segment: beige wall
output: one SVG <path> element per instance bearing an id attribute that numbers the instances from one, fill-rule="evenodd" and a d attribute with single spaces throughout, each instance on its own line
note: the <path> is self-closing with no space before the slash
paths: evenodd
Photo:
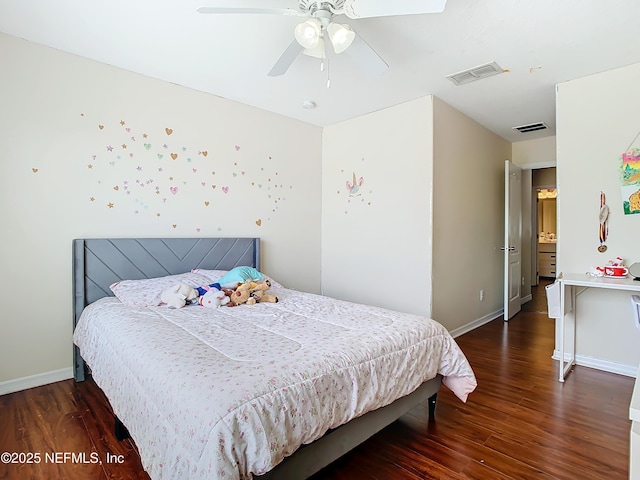
<path id="1" fill-rule="evenodd" d="M 640 109 L 640 63 L 623 68 L 559 84 L 557 99 L 557 156 L 558 214 L 558 270 L 567 273 L 582 273 L 617 256 L 623 257 L 627 263 L 640 261 L 640 215 L 625 215 L 623 211 L 621 187 L 619 180 L 620 155 L 631 147 L 640 148 L 637 136 L 640 130 L 637 113 Z M 598 366 L 614 371 L 635 375 L 640 358 L 640 333 L 633 325 L 628 292 L 595 291 L 591 289 L 581 294 L 578 301 L 577 355 L 579 363 Z M 600 192 L 604 192 L 610 209 L 608 251 L 599 254 L 598 222 Z"/>
<path id="2" fill-rule="evenodd" d="M 504 162 L 511 157 L 511 144 L 438 99 L 434 103 L 433 237 L 433 317 L 454 332 L 459 329 L 469 329 L 470 325 L 492 319 L 499 315 L 503 306 L 503 258 L 500 250 L 504 237 Z M 480 301 L 480 290 L 484 290 L 484 299 Z"/>
<path id="3" fill-rule="evenodd" d="M 555 166 L 556 162 L 556 136 L 547 137 L 531 140 L 525 140 L 513 143 L 512 147 L 513 163 L 527 169 L 537 169 Z"/>
<path id="4" fill-rule="evenodd" d="M 323 193 L 322 231 L 322 290 L 326 295 L 429 316 L 431 300 L 431 199 L 433 148 L 433 124 L 432 97 L 426 97 L 324 128 L 322 185 Z M 353 183 L 354 173 L 357 183 L 364 180 L 357 192 L 349 194 L 347 182 Z"/>
<path id="5" fill-rule="evenodd" d="M 556 167 L 549 167 L 547 168 L 542 168 L 533 170 L 532 181 L 532 186 L 542 188 L 555 187 L 556 185 Z"/>
<path id="6" fill-rule="evenodd" d="M 211 236 L 261 236 L 264 255 L 262 269 L 289 287 L 315 292 L 320 292 L 321 129 L 243 105 L 97 63 L 5 35 L 0 35 L 0 51 L 5 67 L 0 78 L 0 145 L 0 176 L 4 182 L 0 194 L 0 220 L 3 226 L 0 258 L 5 282 L 0 294 L 3 313 L 0 319 L 0 392 L 3 382 L 48 372 L 70 377 L 72 321 L 71 302 L 71 241 L 76 237 Z"/>
<path id="7" fill-rule="evenodd" d="M 504 224 L 504 161 L 511 156 L 511 144 L 486 129 L 437 98 L 427 97 L 325 128 L 323 139 L 323 172 L 322 281 L 324 294 L 404 311 L 432 316 L 456 335 L 501 315 L 503 294 L 503 262 L 501 250 Z M 365 180 L 356 197 L 347 195 L 346 182 L 351 181 L 352 171 Z M 371 288 L 370 282 L 353 282 L 355 272 L 366 278 L 375 278 L 378 286 Z M 412 294 L 403 295 L 396 287 L 410 285 Z M 484 300 L 479 299 L 480 289 L 484 290 Z M 389 289 L 397 294 L 384 294 Z"/>

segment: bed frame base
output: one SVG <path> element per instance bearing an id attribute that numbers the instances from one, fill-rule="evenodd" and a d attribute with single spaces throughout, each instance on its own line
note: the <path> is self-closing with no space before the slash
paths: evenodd
<path id="1" fill-rule="evenodd" d="M 441 375 L 425 383 L 412 393 L 395 401 L 389 405 L 373 411 L 353 420 L 346 424 L 329 432 L 311 444 L 303 446 L 268 473 L 253 478 L 263 480 L 273 480 L 286 478 L 288 480 L 301 480 L 306 479 L 342 456 L 399 418 L 413 408 L 427 400 L 430 419 L 434 418 L 437 393 L 441 384 Z"/>

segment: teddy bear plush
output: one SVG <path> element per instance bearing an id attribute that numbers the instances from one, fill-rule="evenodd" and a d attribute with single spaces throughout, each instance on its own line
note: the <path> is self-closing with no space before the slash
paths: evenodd
<path id="1" fill-rule="evenodd" d="M 179 283 L 165 290 L 161 294 L 161 302 L 172 308 L 178 309 L 184 307 L 187 303 L 191 303 L 198 298 L 199 294 L 193 287 L 182 283 Z"/>
<path id="2" fill-rule="evenodd" d="M 251 281 L 242 283 L 230 294 L 230 302 L 226 305 L 231 306 L 235 306 L 243 304 L 252 305 L 261 302 L 269 302 L 274 303 L 278 302 L 277 296 L 264 293 L 270 288 L 271 284 L 267 279 L 257 282 Z"/>

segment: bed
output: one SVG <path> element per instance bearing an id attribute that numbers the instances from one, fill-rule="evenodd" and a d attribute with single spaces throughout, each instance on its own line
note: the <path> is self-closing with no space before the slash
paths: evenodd
<path id="1" fill-rule="evenodd" d="M 78 239 L 73 241 L 74 325 L 74 374 L 76 381 L 84 380 L 86 367 L 113 407 L 118 430 L 132 435 L 144 466 L 152 479 L 259 478 L 307 478 L 419 404 L 428 401 L 433 416 L 437 391 L 443 382 L 464 402 L 477 384 L 467 359 L 444 327 L 430 319 L 287 289 L 272 277 L 270 293 L 277 295 L 279 302 L 210 309 L 195 305 L 173 310 L 157 303 L 160 288 L 176 280 L 206 284 L 214 281 L 226 272 L 242 265 L 260 269 L 260 240 L 256 238 L 147 238 L 139 239 Z"/>

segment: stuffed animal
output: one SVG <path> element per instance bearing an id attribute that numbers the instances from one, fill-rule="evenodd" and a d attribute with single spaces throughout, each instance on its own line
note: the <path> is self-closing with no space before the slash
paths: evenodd
<path id="1" fill-rule="evenodd" d="M 271 294 L 267 294 L 262 290 L 255 290 L 250 293 L 250 297 L 246 303 L 250 305 L 257 303 L 267 302 L 270 303 L 276 303 L 279 301 L 277 296 Z"/>
<path id="2" fill-rule="evenodd" d="M 161 294 L 161 302 L 172 308 L 178 309 L 184 307 L 187 303 L 191 303 L 200 296 L 197 291 L 192 287 L 183 283 L 179 283 L 165 290 Z"/>
<path id="3" fill-rule="evenodd" d="M 252 305 L 261 302 L 265 302 L 278 303 L 278 298 L 274 295 L 267 294 L 264 292 L 270 288 L 271 284 L 267 279 L 260 282 L 254 282 L 252 281 L 240 284 L 230 295 L 230 302 L 226 305 L 231 306 L 235 306 L 243 304 Z"/>
<path id="4" fill-rule="evenodd" d="M 199 296 L 205 295 L 208 291 L 213 290 L 221 291 L 223 290 L 220 284 L 221 283 L 211 283 L 213 284 L 203 285 L 205 286 L 196 287 L 196 290 Z"/>
<path id="5" fill-rule="evenodd" d="M 212 288 L 198 298 L 199 305 L 210 308 L 216 308 L 220 306 L 228 304 L 230 300 L 229 296 L 223 291 Z"/>

